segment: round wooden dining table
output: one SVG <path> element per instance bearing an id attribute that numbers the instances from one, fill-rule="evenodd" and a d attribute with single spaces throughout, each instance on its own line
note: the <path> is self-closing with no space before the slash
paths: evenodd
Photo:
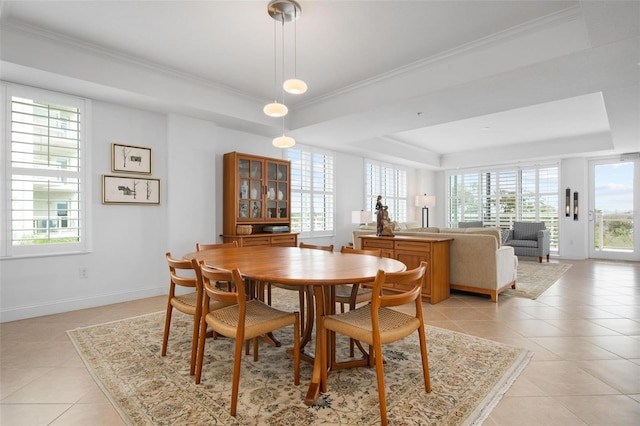
<path id="1" fill-rule="evenodd" d="M 321 383 L 321 360 L 318 352 L 320 347 L 320 333 L 327 331 L 319 329 L 319 316 L 335 313 L 335 285 L 372 283 L 378 271 L 397 272 L 405 270 L 406 266 L 398 260 L 366 255 L 325 251 L 305 248 L 269 246 L 236 247 L 222 248 L 189 253 L 184 256 L 185 259 L 196 259 L 204 262 L 208 266 L 220 269 L 231 270 L 237 267 L 245 279 L 261 283 L 280 283 L 300 286 L 304 288 L 310 286 L 314 288 L 316 332 L 315 356 L 313 356 L 313 371 L 309 388 L 305 400 L 306 405 L 313 405 L 321 391 L 326 393 L 326 383 Z M 335 335 L 331 333 L 327 350 L 333 352 L 327 354 L 329 360 L 335 359 Z M 351 361 L 348 366 L 367 365 L 366 359 L 359 363 Z M 314 316 L 313 309 L 309 309 L 308 315 Z M 329 363 L 329 370 L 335 367 Z M 313 316 L 310 324 L 313 325 Z M 310 336 L 311 330 L 307 330 Z"/>

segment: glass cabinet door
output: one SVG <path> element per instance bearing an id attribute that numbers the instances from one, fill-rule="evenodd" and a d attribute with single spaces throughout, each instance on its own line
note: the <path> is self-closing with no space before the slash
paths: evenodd
<path id="1" fill-rule="evenodd" d="M 287 197 L 288 195 L 288 165 L 268 162 L 267 165 L 267 219 L 280 219 L 289 217 L 289 209 Z"/>
<path id="2" fill-rule="evenodd" d="M 263 161 L 244 159 L 239 159 L 238 165 L 239 185 L 239 219 L 259 219 L 263 217 L 262 207 L 263 169 Z"/>

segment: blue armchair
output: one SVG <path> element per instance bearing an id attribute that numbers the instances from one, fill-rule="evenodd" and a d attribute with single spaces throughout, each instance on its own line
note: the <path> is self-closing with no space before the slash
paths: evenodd
<path id="1" fill-rule="evenodd" d="M 516 256 L 527 256 L 538 257 L 538 262 L 542 263 L 542 258 L 546 256 L 547 263 L 549 261 L 550 245 L 549 232 L 546 228 L 544 222 L 513 222 L 513 228 L 509 232 L 505 240 L 505 244 L 513 247 Z"/>

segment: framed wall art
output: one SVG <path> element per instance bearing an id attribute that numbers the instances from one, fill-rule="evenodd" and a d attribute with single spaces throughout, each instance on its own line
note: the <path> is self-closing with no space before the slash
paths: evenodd
<path id="1" fill-rule="evenodd" d="M 160 205 L 160 179 L 141 177 L 132 177 L 120 176 L 102 175 L 102 204 L 137 204 Z"/>
<path id="2" fill-rule="evenodd" d="M 151 174 L 152 169 L 151 154 L 152 152 L 150 148 L 131 146 L 112 143 L 111 158 L 111 171 L 115 172 Z"/>

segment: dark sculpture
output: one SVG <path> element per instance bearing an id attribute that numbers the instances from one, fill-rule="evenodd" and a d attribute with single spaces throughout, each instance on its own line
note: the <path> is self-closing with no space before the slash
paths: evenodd
<path id="1" fill-rule="evenodd" d="M 394 225 L 389 218 L 388 211 L 388 206 L 383 206 L 381 201 L 382 197 L 379 195 L 376 202 L 377 228 L 376 235 L 381 236 L 393 236 Z"/>

